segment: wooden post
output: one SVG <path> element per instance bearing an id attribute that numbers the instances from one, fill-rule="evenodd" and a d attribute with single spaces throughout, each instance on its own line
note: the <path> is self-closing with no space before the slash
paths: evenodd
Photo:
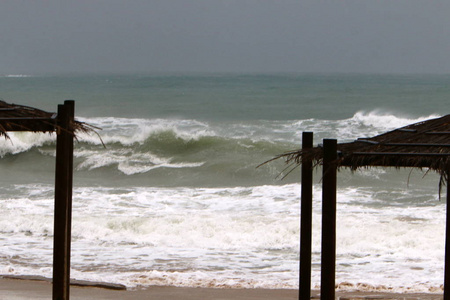
<path id="1" fill-rule="evenodd" d="M 73 130 L 74 110 L 74 101 L 68 100 L 64 104 L 58 106 L 56 158 L 55 183 L 55 205 L 54 228 L 53 270 L 53 300 L 68 300 L 70 296 L 70 259 L 71 227 L 72 201 L 73 153 L 73 144 L 74 134 Z"/>
<path id="2" fill-rule="evenodd" d="M 301 177 L 301 196 L 300 227 L 300 263 L 299 286 L 299 300 L 310 300 L 311 292 L 311 270 L 312 236 L 312 202 L 313 178 L 312 161 L 309 159 L 302 158 Z M 313 132 L 303 132 L 302 137 L 302 148 L 304 151 L 313 147 Z"/>
<path id="3" fill-rule="evenodd" d="M 324 139 L 323 144 L 324 148 L 323 165 L 322 192 L 322 240 L 321 249 L 322 253 L 321 260 L 321 299 L 330 300 L 335 298 L 335 270 L 336 248 L 336 200 L 337 174 L 335 162 L 337 158 L 337 140 L 333 139 Z"/>
<path id="4" fill-rule="evenodd" d="M 445 260 L 444 283 L 444 295 L 443 300 L 450 300 L 450 169 L 449 167 L 446 173 L 447 179 L 446 185 L 447 183 L 446 216 L 446 227 L 445 248 Z"/>

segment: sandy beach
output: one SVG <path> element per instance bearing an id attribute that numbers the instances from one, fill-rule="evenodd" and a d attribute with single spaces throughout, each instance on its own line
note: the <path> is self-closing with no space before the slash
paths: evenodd
<path id="1" fill-rule="evenodd" d="M 175 300 L 196 300 L 200 299 L 207 300 L 249 300 L 262 299 L 293 300 L 298 298 L 298 290 L 288 289 L 224 289 L 202 288 L 162 287 L 155 286 L 139 290 L 116 290 L 104 288 L 77 286 L 71 286 L 71 299 L 83 300 L 88 299 L 97 299 L 124 300 L 131 299 L 136 300 L 143 299 L 164 300 L 168 299 Z M 0 281 L 0 300 L 42 299 L 51 299 L 52 293 L 52 286 L 49 281 L 2 278 Z M 403 294 L 372 292 L 336 292 L 336 299 L 345 300 L 370 299 L 388 299 L 415 300 L 419 299 L 428 300 L 435 300 L 442 299 L 442 295 L 436 294 Z M 314 291 L 311 299 L 320 299 L 318 292 Z"/>

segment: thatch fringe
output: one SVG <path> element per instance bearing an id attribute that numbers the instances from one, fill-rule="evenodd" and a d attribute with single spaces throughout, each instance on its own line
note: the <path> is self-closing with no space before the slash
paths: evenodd
<path id="1" fill-rule="evenodd" d="M 57 117 L 56 113 L 47 112 L 42 110 L 27 106 L 7 103 L 0 100 L 0 136 L 9 139 L 8 132 L 11 131 L 27 131 L 36 132 L 51 133 L 57 130 L 64 130 L 57 125 Z M 81 132 L 91 134 L 96 134 L 104 144 L 96 130 L 100 130 L 101 129 L 95 126 L 75 120 L 72 125 L 73 126 L 75 138 L 77 133 Z"/>

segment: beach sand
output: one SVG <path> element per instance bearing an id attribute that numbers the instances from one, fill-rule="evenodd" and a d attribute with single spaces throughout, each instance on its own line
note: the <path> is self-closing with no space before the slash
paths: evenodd
<path id="1" fill-rule="evenodd" d="M 144 299 L 161 300 L 227 300 L 254 300 L 258 299 L 263 300 L 267 299 L 288 300 L 298 299 L 298 290 L 283 289 L 279 290 L 273 289 L 229 289 L 195 288 L 165 287 L 156 286 L 138 290 L 116 290 L 94 287 L 71 286 L 70 295 L 70 299 L 85 300 L 85 299 L 134 300 Z M 52 291 L 52 286 L 49 281 L 2 278 L 0 281 L 0 300 L 45 299 L 51 299 Z M 402 294 L 371 292 L 336 292 L 336 299 L 345 300 L 370 299 L 393 299 L 412 300 L 420 299 L 429 300 L 442 299 L 442 295 L 434 294 Z M 316 290 L 312 295 L 312 299 L 320 299 Z"/>

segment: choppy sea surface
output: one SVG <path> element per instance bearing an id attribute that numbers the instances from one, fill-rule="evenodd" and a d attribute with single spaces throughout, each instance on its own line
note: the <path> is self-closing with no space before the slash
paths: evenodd
<path id="1" fill-rule="evenodd" d="M 336 138 L 341 142 L 372 136 L 415 122 L 447 114 L 450 91 L 450 75 L 248 74 L 207 74 L 95 75 L 51 76 L 24 74 L 6 74 L 0 77 L 0 99 L 52 111 L 67 98 L 76 100 L 76 119 L 101 128 L 99 136 L 80 134 L 75 145 L 72 246 L 72 278 L 120 283 L 132 288 L 154 285 L 201 287 L 263 288 L 298 288 L 299 250 L 300 171 L 296 170 L 283 180 L 278 179 L 285 166 L 282 161 L 255 167 L 276 155 L 301 147 L 301 131 L 314 131 L 316 145 L 324 138 Z M 338 175 L 337 258 L 336 281 L 342 289 L 367 289 L 440 292 L 443 281 L 445 212 L 445 194 L 440 201 L 438 189 L 439 175 L 421 170 L 402 170 L 375 168 L 352 172 L 343 170 Z M 10 140 L 0 139 L 0 274 L 51 276 L 52 272 L 55 137 L 47 134 L 10 133 Z M 313 288 L 320 284 L 321 169 L 315 173 L 313 227 Z"/>

